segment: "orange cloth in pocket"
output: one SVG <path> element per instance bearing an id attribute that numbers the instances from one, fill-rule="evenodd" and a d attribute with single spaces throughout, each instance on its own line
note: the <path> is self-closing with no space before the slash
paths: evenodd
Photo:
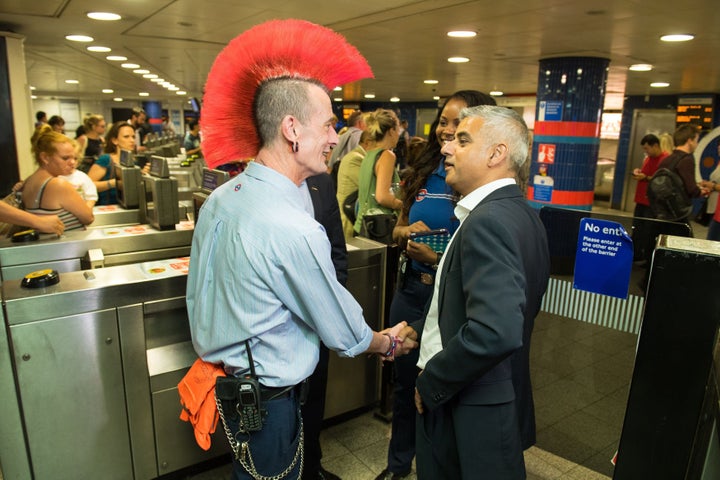
<path id="1" fill-rule="evenodd" d="M 191 423 L 193 427 L 196 441 L 203 450 L 208 450 L 211 445 L 210 435 L 215 432 L 219 416 L 215 400 L 215 384 L 217 376 L 226 376 L 222 366 L 206 362 L 198 358 L 178 385 L 178 391 L 183 409 L 180 414 L 180 419 Z"/>

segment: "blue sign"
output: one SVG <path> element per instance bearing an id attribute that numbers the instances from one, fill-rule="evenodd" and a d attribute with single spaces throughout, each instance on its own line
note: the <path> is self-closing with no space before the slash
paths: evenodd
<path id="1" fill-rule="evenodd" d="M 562 121 L 563 105 L 563 101 L 541 101 L 539 107 L 539 112 L 538 119 L 541 121 Z"/>
<path id="2" fill-rule="evenodd" d="M 624 299 L 627 297 L 629 283 L 633 257 L 633 247 L 632 240 L 621 224 L 609 221 L 590 218 L 583 218 L 580 223 L 580 230 L 578 236 L 573 287 L 577 289 Z"/>
<path id="3" fill-rule="evenodd" d="M 539 175 L 535 175 L 533 182 L 533 200 L 541 202 L 552 202 L 552 194 L 554 182 L 552 178 L 547 176 Z"/>

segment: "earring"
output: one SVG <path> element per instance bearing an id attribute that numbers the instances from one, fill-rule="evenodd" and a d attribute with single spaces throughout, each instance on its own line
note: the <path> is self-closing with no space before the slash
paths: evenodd
<path id="1" fill-rule="evenodd" d="M 293 152 L 297 153 L 299 150 L 299 146 L 298 142 L 293 142 L 292 148 Z"/>

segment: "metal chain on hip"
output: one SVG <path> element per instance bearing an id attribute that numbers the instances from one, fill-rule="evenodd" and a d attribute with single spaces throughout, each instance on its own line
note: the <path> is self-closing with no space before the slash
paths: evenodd
<path id="1" fill-rule="evenodd" d="M 215 395 L 215 400 L 227 439 L 233 452 L 234 456 L 245 470 L 256 480 L 280 480 L 288 476 L 297 464 L 299 458 L 299 469 L 298 478 L 302 478 L 304 455 L 304 432 L 302 418 L 299 416 L 299 440 L 295 455 L 290 465 L 284 471 L 277 475 L 273 476 L 264 476 L 257 472 L 252 457 L 248 441 L 240 442 L 233 436 L 226 422 L 221 403 Z"/>

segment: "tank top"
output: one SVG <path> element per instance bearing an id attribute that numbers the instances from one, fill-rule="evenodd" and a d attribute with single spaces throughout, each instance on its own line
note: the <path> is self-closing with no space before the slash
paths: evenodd
<path id="1" fill-rule="evenodd" d="M 44 181 L 39 190 L 32 206 L 32 208 L 27 208 L 27 212 L 37 215 L 57 215 L 65 226 L 65 231 L 71 230 L 84 229 L 84 226 L 74 214 L 62 208 L 52 210 L 46 209 L 40 207 L 43 194 L 47 184 L 57 177 L 50 177 Z"/>

